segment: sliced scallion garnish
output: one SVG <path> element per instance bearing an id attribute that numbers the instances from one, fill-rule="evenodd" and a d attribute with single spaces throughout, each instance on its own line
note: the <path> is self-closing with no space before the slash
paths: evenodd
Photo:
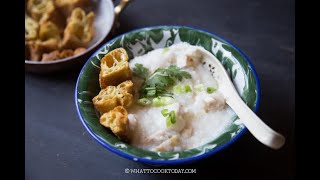
<path id="1" fill-rule="evenodd" d="M 152 103 L 151 100 L 150 100 L 146 98 L 142 98 L 137 101 L 137 102 L 139 105 L 146 106 L 151 104 Z"/>
<path id="2" fill-rule="evenodd" d="M 212 87 L 207 87 L 206 91 L 207 91 L 208 94 L 211 94 L 216 91 L 216 89 Z"/>

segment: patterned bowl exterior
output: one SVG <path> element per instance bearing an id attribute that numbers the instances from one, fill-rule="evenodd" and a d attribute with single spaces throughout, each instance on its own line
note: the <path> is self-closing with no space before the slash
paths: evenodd
<path id="1" fill-rule="evenodd" d="M 192 45 L 201 46 L 217 57 L 219 61 L 223 64 L 230 76 L 235 86 L 242 98 L 250 108 L 256 111 L 259 103 L 260 91 L 259 83 L 256 72 L 248 59 L 240 50 L 230 43 L 218 36 L 208 32 L 190 27 L 180 26 L 157 26 L 153 27 L 148 27 L 132 31 L 119 36 L 111 40 L 89 58 L 81 71 L 76 85 L 75 94 L 75 101 L 79 117 L 81 121 L 90 134 L 101 144 L 109 150 L 123 157 L 139 162 L 155 165 L 164 165 L 188 163 L 207 157 L 226 147 L 236 140 L 246 131 L 245 127 L 235 114 L 232 124 L 228 127 L 226 131 L 217 138 L 206 144 L 199 147 L 183 151 L 173 152 L 153 152 L 136 148 L 121 141 L 99 123 L 99 116 L 94 107 L 91 100 L 100 90 L 99 83 L 100 59 L 110 51 L 116 48 L 122 47 L 126 49 L 130 59 L 136 56 L 142 55 L 154 49 L 167 47 L 180 42 L 187 42 Z"/>

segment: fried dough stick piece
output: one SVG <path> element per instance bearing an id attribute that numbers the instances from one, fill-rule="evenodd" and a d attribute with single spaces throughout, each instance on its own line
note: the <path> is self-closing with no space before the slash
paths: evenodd
<path id="1" fill-rule="evenodd" d="M 73 10 L 66 27 L 64 31 L 64 35 L 62 43 L 62 47 L 65 48 L 70 49 L 74 49 L 80 47 L 87 47 L 92 39 L 93 39 L 94 33 L 94 29 L 93 25 L 94 19 L 95 16 L 93 12 L 89 12 L 91 13 L 87 14 L 81 8 L 77 8 Z"/>
<path id="2" fill-rule="evenodd" d="M 29 0 L 27 3 L 27 10 L 30 14 L 32 18 L 39 22 L 39 24 L 42 24 L 48 21 L 50 21 L 54 23 L 59 27 L 59 31 L 62 32 L 65 25 L 65 19 L 60 12 L 55 6 L 52 0 Z"/>
<path id="3" fill-rule="evenodd" d="M 55 4 L 57 8 L 59 8 L 64 15 L 65 17 L 69 17 L 71 14 L 73 9 L 77 8 L 78 7 L 82 8 L 89 4 L 91 2 L 88 0 L 55 0 L 54 3 Z"/>
<path id="4" fill-rule="evenodd" d="M 128 114 L 126 110 L 123 106 L 118 106 L 108 112 L 103 114 L 100 118 L 100 124 L 101 124 L 106 127 L 111 129 L 112 132 L 118 137 L 123 140 L 128 140 L 127 133 L 129 131 L 127 131 L 129 123 L 128 122 Z"/>
<path id="5" fill-rule="evenodd" d="M 107 54 L 101 59 L 101 63 L 100 64 L 101 70 L 99 75 L 99 79 L 100 87 L 104 88 L 111 85 L 117 85 L 122 82 L 127 80 L 131 80 L 132 79 L 132 75 L 131 71 L 129 67 L 128 58 L 129 60 L 128 55 L 125 49 L 121 48 L 118 48 L 113 50 Z"/>
<path id="6" fill-rule="evenodd" d="M 59 29 L 53 22 L 49 21 L 42 24 L 41 24 L 39 32 L 39 39 L 38 39 L 34 41 L 27 42 L 28 45 L 30 50 L 30 57 L 32 61 L 40 61 L 42 58 L 42 54 L 45 53 L 53 51 L 59 49 L 59 45 L 61 41 L 61 37 L 60 34 Z"/>
<path id="7" fill-rule="evenodd" d="M 33 40 L 37 39 L 38 36 L 39 26 L 38 22 L 33 19 L 27 15 L 25 15 L 25 40 L 30 41 L 28 40 Z"/>
<path id="8" fill-rule="evenodd" d="M 98 95 L 93 98 L 93 103 L 96 109 L 101 113 L 105 113 L 111 110 L 117 106 L 121 106 L 128 107 L 132 104 L 133 100 L 133 95 L 131 94 L 133 90 L 133 85 L 132 81 L 126 81 L 116 86 L 109 86 L 106 88 L 101 90 Z"/>

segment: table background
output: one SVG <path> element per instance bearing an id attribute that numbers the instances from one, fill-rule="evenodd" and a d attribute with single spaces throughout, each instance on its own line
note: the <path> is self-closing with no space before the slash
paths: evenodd
<path id="1" fill-rule="evenodd" d="M 219 0 L 135 0 L 122 14 L 120 20 L 121 25 L 118 34 L 134 29 L 153 25 L 170 24 L 194 26 L 218 34 L 238 46 L 250 59 L 258 72 L 261 88 L 261 102 L 258 114 L 266 123 L 283 134 L 287 137 L 287 143 L 281 150 L 275 151 L 267 148 L 255 140 L 251 134 L 247 133 L 223 152 L 220 152 L 205 160 L 189 165 L 173 167 L 174 168 L 196 168 L 197 173 L 188 176 L 196 176 L 211 177 L 215 179 L 274 179 L 294 179 L 296 170 L 294 129 L 295 123 L 295 43 L 294 0 Z M 124 174 L 124 168 L 153 168 L 148 166 L 125 159 L 106 150 L 90 136 L 80 122 L 75 109 L 74 98 L 74 90 L 79 68 L 74 68 L 65 73 L 59 73 L 48 75 L 41 75 L 26 73 L 25 78 L 25 178 L 32 180 L 54 180 L 75 179 L 79 180 L 98 179 L 145 179 L 149 178 L 160 179 L 164 177 L 168 180 L 178 177 L 173 174 Z"/>

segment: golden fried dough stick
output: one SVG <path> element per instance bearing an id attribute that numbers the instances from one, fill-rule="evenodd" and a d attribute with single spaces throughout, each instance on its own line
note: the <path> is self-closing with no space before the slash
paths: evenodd
<path id="1" fill-rule="evenodd" d="M 64 37 L 62 43 L 62 47 L 65 48 L 69 48 L 73 49 L 79 47 L 87 47 L 89 43 L 92 39 L 94 35 L 94 29 L 93 25 L 94 17 L 95 16 L 93 12 L 89 12 L 91 13 L 87 14 L 81 8 L 77 8 L 73 10 L 66 27 L 64 31 Z"/>
<path id="2" fill-rule="evenodd" d="M 132 91 L 133 93 L 133 84 L 131 80 L 128 80 L 121 83 L 117 86 L 118 92 L 117 90 L 117 95 L 119 104 L 123 106 L 128 107 L 132 104 L 133 98 Z"/>
<path id="3" fill-rule="evenodd" d="M 58 41 L 62 40 L 61 39 L 60 31 L 56 24 L 52 23 L 54 22 L 48 21 L 40 25 L 39 37 L 41 41 L 46 41 L 50 39 L 56 39 Z"/>
<path id="4" fill-rule="evenodd" d="M 55 7 L 53 1 L 51 0 L 28 0 L 27 5 L 27 9 L 28 11 L 34 19 L 38 21 L 42 18 L 43 14 L 48 13 L 50 14 L 54 12 L 55 11 Z"/>
<path id="5" fill-rule="evenodd" d="M 80 47 L 78 49 L 77 47 L 74 51 L 74 55 L 80 54 L 86 51 L 86 48 Z"/>
<path id="6" fill-rule="evenodd" d="M 69 57 L 74 55 L 74 51 L 70 49 L 64 49 L 66 50 L 62 50 L 61 52 L 57 50 L 53 51 L 49 53 L 44 53 L 42 56 L 42 60 L 40 61 L 51 61 L 61 59 L 65 59 L 63 58 Z"/>
<path id="7" fill-rule="evenodd" d="M 128 107 L 132 104 L 133 100 L 133 95 L 130 93 L 132 93 L 133 85 L 132 81 L 126 81 L 116 86 L 109 86 L 106 88 L 101 90 L 98 95 L 93 98 L 93 103 L 95 107 L 100 113 L 104 113 L 109 111 L 116 107 L 117 106 L 121 106 Z"/>
<path id="8" fill-rule="evenodd" d="M 59 31 L 59 33 L 63 33 L 64 28 L 66 24 L 66 23 L 63 16 L 59 13 L 56 11 L 52 14 L 47 13 L 43 14 L 43 15 L 39 22 L 39 24 L 42 24 L 49 21 L 53 22 L 58 27 Z"/>
<path id="9" fill-rule="evenodd" d="M 69 17 L 72 12 L 72 10 L 78 7 L 82 8 L 89 4 L 90 2 L 90 0 L 55 0 L 54 3 L 55 4 L 57 8 L 59 8 L 64 15 L 64 16 Z"/>
<path id="10" fill-rule="evenodd" d="M 42 56 L 42 57 L 41 61 L 45 62 L 47 61 L 51 61 L 59 59 L 60 52 L 58 50 L 54 50 L 56 51 L 53 51 L 49 53 L 44 53 Z"/>
<path id="11" fill-rule="evenodd" d="M 117 85 L 123 81 L 132 79 L 132 75 L 128 62 L 128 56 L 125 49 L 121 48 L 118 48 L 108 53 L 101 59 L 100 64 L 101 70 L 99 75 L 99 79 L 100 87 L 104 88 L 110 85 Z"/>
<path id="12" fill-rule="evenodd" d="M 74 51 L 70 49 L 65 49 L 64 51 L 63 49 L 59 55 L 59 59 L 61 59 L 72 56 L 74 55 Z"/>
<path id="13" fill-rule="evenodd" d="M 31 61 L 40 61 L 41 59 L 41 54 L 42 54 L 41 50 L 35 41 L 30 41 L 32 42 L 27 42 L 26 45 L 28 47 L 29 51 L 29 57 Z"/>
<path id="14" fill-rule="evenodd" d="M 64 19 L 62 15 L 58 9 L 55 6 L 52 0 L 29 0 L 27 3 L 27 10 L 35 20 L 39 22 L 39 24 L 41 24 L 45 22 L 50 21 L 54 22 L 59 28 L 59 29 L 62 33 L 63 28 L 65 25 Z"/>
<path id="15" fill-rule="evenodd" d="M 34 41 L 30 41 L 26 42 L 27 46 L 29 47 L 30 53 L 30 59 L 33 61 L 40 61 L 43 53 L 50 52 L 55 50 L 59 48 L 59 41 L 53 38 L 50 39 L 45 41 L 38 40 Z"/>
<path id="16" fill-rule="evenodd" d="M 109 86 L 106 88 L 101 90 L 98 95 L 93 98 L 93 103 L 95 107 L 100 113 L 104 113 L 109 111 L 113 109 L 114 107 L 118 106 L 117 89 L 115 86 Z"/>
<path id="17" fill-rule="evenodd" d="M 33 40 L 37 38 L 38 36 L 39 26 L 38 22 L 34 20 L 30 17 L 27 15 L 25 15 L 25 40 Z"/>
<path id="18" fill-rule="evenodd" d="M 131 80 L 126 80 L 128 81 L 125 81 L 119 84 L 117 87 L 118 88 L 120 92 L 126 92 L 132 94 L 133 90 L 133 84 Z"/>
<path id="19" fill-rule="evenodd" d="M 103 114 L 100 118 L 100 124 L 101 124 L 106 127 L 111 129 L 112 132 L 121 139 L 123 140 L 127 140 L 127 129 L 129 124 L 128 121 L 128 114 L 126 110 L 123 106 L 118 106 L 108 112 Z"/>
<path id="20" fill-rule="evenodd" d="M 39 35 L 39 39 L 32 41 L 27 42 L 28 46 L 30 50 L 30 59 L 33 61 L 40 61 L 42 58 L 42 54 L 45 53 L 53 51 L 59 49 L 59 45 L 61 41 L 61 38 L 58 27 L 53 23 L 52 24 L 51 20 L 40 25 Z"/>

